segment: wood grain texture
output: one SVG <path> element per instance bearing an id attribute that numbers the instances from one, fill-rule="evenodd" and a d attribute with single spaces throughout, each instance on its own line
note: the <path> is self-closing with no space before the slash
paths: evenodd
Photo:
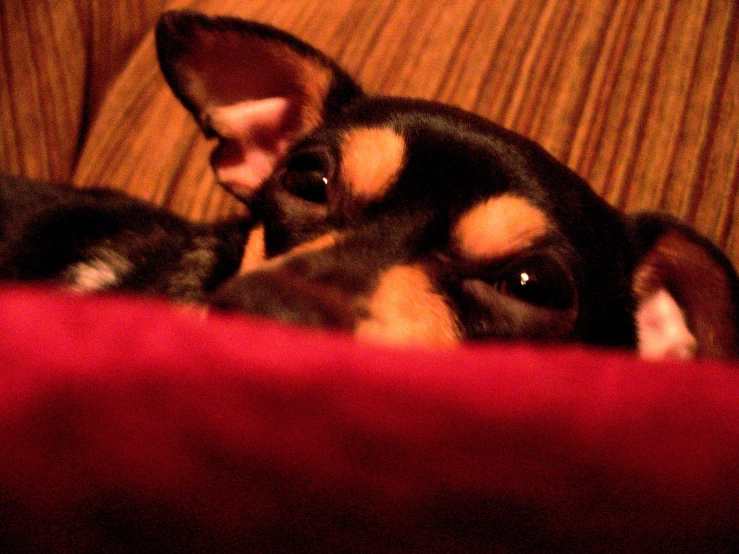
<path id="1" fill-rule="evenodd" d="M 0 4 L 0 163 L 1 172 L 55 181 L 64 181 L 70 179 L 86 129 L 109 85 L 144 35 L 151 27 L 168 0 L 134 0 L 123 2 L 112 2 L 105 0 L 3 0 Z"/>
<path id="2" fill-rule="evenodd" d="M 0 3 L 0 124 L 0 168 L 4 173 L 56 180 L 68 179 L 74 166 L 85 96 L 87 57 L 84 33 L 72 2 L 24 2 L 9 0 Z"/>
<path id="3" fill-rule="evenodd" d="M 690 222 L 726 249 L 735 264 L 739 264 L 739 21 L 739 5 L 733 0 L 536 0 L 526 1 L 442 0 L 436 3 L 419 0 L 306 0 L 283 2 L 264 0 L 205 0 L 169 2 L 168 6 L 192 5 L 205 11 L 254 18 L 287 29 L 335 57 L 371 91 L 436 99 L 467 108 L 535 139 L 587 179 L 611 203 L 628 210 L 664 209 Z M 241 208 L 215 184 L 206 163 L 210 146 L 199 136 L 192 121 L 167 90 L 157 70 L 151 34 L 144 39 L 123 70 L 99 69 L 105 32 L 89 30 L 89 21 L 118 20 L 135 1 L 102 3 L 89 12 L 98 15 L 67 24 L 63 38 L 82 61 L 67 79 L 72 84 L 88 64 L 94 78 L 83 90 L 69 84 L 70 94 L 60 106 L 37 93 L 30 105 L 44 106 L 36 112 L 25 106 L 31 131 L 43 128 L 47 119 L 78 111 L 80 93 L 88 100 L 86 114 L 95 114 L 78 158 L 74 179 L 80 185 L 103 183 L 154 200 L 192 218 L 213 219 L 236 212 Z M 3 66 L 30 71 L 50 53 L 33 48 L 20 49 L 5 37 L 16 18 L 8 12 L 19 0 L 3 3 L 0 45 Z M 7 125 L 8 115 L 4 112 L 2 164 L 24 172 L 34 169 L 25 127 Z M 52 132 L 44 137 L 43 148 L 67 160 L 74 151 Z M 46 24 L 28 24 L 25 30 L 38 39 L 60 36 Z M 149 6 L 137 21 L 151 21 L 160 6 Z M 35 91 L 56 86 L 35 75 Z M 91 41 L 92 47 L 75 49 L 75 38 Z M 112 50 L 128 53 L 126 44 Z M 9 81 L 7 70 L 0 83 Z"/>

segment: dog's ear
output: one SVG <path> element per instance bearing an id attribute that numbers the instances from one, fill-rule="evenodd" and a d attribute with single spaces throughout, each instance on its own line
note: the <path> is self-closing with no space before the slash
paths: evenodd
<path id="1" fill-rule="evenodd" d="M 635 303 L 635 318 L 639 351 L 645 357 L 706 357 L 729 358 L 739 356 L 739 279 L 729 260 L 711 243 L 689 228 L 667 216 L 645 213 L 630 217 L 636 236 L 638 260 L 632 278 L 632 290 Z"/>
<path id="2" fill-rule="evenodd" d="M 156 28 L 157 51 L 162 71 L 175 94 L 192 113 L 205 133 L 220 140 L 211 159 L 219 182 L 243 198 L 248 198 L 271 173 L 275 165 L 291 144 L 317 127 L 325 119 L 362 93 L 357 84 L 329 58 L 295 37 L 270 26 L 229 17 L 210 17 L 191 11 L 169 11 L 162 16 Z"/>

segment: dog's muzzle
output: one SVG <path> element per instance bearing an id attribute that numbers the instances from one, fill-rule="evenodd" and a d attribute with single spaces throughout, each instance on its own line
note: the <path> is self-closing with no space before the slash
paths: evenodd
<path id="1" fill-rule="evenodd" d="M 427 272 L 421 264 L 393 265 L 378 271 L 365 282 L 361 282 L 358 275 L 342 273 L 338 268 L 324 265 L 318 275 L 312 265 L 311 252 L 302 256 L 292 257 L 285 263 L 267 263 L 265 267 L 236 278 L 224 285 L 212 298 L 212 305 L 218 309 L 243 312 L 289 323 L 349 332 L 358 338 L 388 344 L 443 346 L 457 344 L 461 334 L 456 316 L 442 295 L 437 292 Z"/>

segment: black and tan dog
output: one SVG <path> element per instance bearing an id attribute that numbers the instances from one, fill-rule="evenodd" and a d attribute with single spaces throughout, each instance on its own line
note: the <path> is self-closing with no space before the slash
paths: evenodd
<path id="1" fill-rule="evenodd" d="M 151 292 L 305 324 L 343 329 L 360 337 L 395 343 L 450 344 L 466 339 L 528 339 L 636 347 L 645 355 L 735 357 L 739 351 L 739 280 L 727 259 L 707 241 L 669 218 L 652 214 L 625 217 L 600 199 L 584 181 L 532 142 L 468 112 L 431 102 L 368 95 L 331 60 L 299 40 L 272 27 L 231 18 L 210 18 L 190 12 L 169 12 L 160 22 L 155 36 L 165 78 L 208 136 L 218 140 L 211 161 L 220 182 L 249 205 L 248 219 L 214 226 L 192 225 L 163 212 L 110 192 L 83 192 L 4 180 L 1 195 L 0 273 L 7 279 L 59 279 L 81 290 L 124 289 Z"/>

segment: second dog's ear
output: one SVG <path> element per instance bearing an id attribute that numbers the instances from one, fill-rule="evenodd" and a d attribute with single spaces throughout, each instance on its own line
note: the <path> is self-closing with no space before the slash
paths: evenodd
<path id="1" fill-rule="evenodd" d="M 242 198 L 249 198 L 274 168 L 291 144 L 317 127 L 322 121 L 361 93 L 360 89 L 332 60 L 291 35 L 270 26 L 228 17 L 209 17 L 199 13 L 186 11 L 170 11 L 162 16 L 156 30 L 157 51 L 162 71 L 175 94 L 192 113 L 205 133 L 220 140 L 211 159 L 218 181 Z"/>
<path id="2" fill-rule="evenodd" d="M 632 292 L 635 302 L 635 319 L 639 352 L 646 357 L 706 357 L 731 358 L 739 356 L 739 279 L 729 260 L 712 244 L 689 228 L 666 216 L 647 213 L 631 217 L 638 244 L 637 251 L 638 260 L 632 278 Z"/>

